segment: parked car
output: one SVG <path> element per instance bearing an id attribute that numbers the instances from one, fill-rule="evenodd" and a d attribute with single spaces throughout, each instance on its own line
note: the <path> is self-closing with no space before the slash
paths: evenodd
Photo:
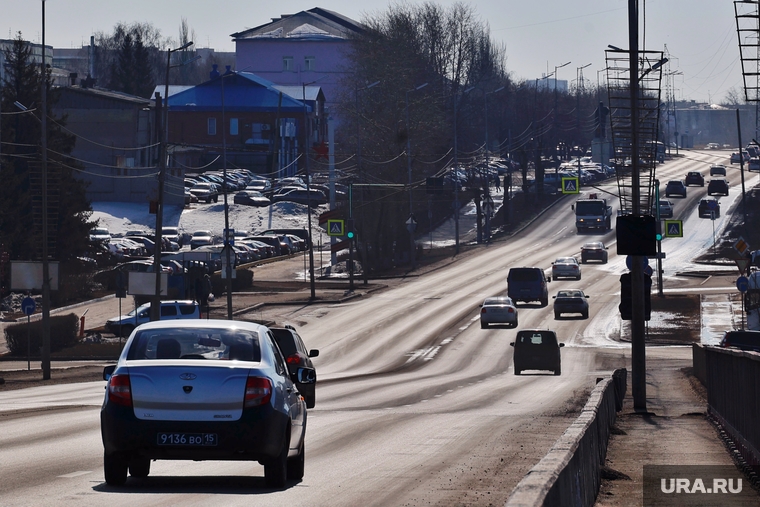
<path id="1" fill-rule="evenodd" d="M 598 242 L 588 242 L 583 244 L 581 248 L 581 263 L 585 263 L 591 260 L 598 260 L 606 264 L 608 261 L 608 250 L 604 243 L 596 241 Z"/>
<path id="2" fill-rule="evenodd" d="M 679 195 L 684 198 L 686 197 L 687 193 L 686 187 L 683 181 L 679 180 L 672 180 L 667 182 L 665 192 L 665 196 L 669 197 L 672 195 Z"/>
<path id="3" fill-rule="evenodd" d="M 269 245 L 274 248 L 274 256 L 287 255 L 288 253 L 287 249 L 287 245 L 283 244 L 277 236 L 273 235 L 256 235 L 252 236 L 249 236 L 243 239 L 249 242 L 249 240 L 258 241 Z"/>
<path id="4" fill-rule="evenodd" d="M 673 202 L 662 198 L 659 202 L 659 216 L 662 218 L 672 218 L 674 214 L 674 206 Z M 656 216 L 658 211 L 653 205 L 653 215 Z"/>
<path id="5" fill-rule="evenodd" d="M 560 290 L 554 297 L 554 313 L 555 319 L 559 319 L 563 313 L 579 313 L 584 319 L 588 318 L 589 312 L 589 306 L 587 300 L 589 296 L 584 294 L 583 290 L 575 289 L 570 290 Z"/>
<path id="6" fill-rule="evenodd" d="M 738 348 L 742 350 L 760 352 L 760 331 L 754 330 L 732 330 L 725 333 L 720 342 L 720 347 L 731 347 Z"/>
<path id="7" fill-rule="evenodd" d="M 268 488 L 283 488 L 288 480 L 299 480 L 303 477 L 305 461 L 306 405 L 296 387 L 295 381 L 306 384 L 315 382 L 314 369 L 300 368 L 292 375 L 268 328 L 262 325 L 243 321 L 213 320 L 197 321 L 175 320 L 152 322 L 144 325 L 130 336 L 116 365 L 105 367 L 103 376 L 107 383 L 105 397 L 101 410 L 101 432 L 104 449 L 104 472 L 106 483 L 112 486 L 125 485 L 128 474 L 136 478 L 145 478 L 150 474 L 151 461 L 160 459 L 201 461 L 210 460 L 258 461 L 264 465 L 264 478 Z"/>
<path id="8" fill-rule="evenodd" d="M 717 178 L 709 181 L 707 189 L 707 195 L 713 195 L 717 194 L 724 195 L 729 195 L 729 187 L 726 179 L 722 178 Z"/>
<path id="9" fill-rule="evenodd" d="M 328 202 L 327 198 L 323 192 L 313 189 L 308 190 L 304 189 L 292 189 L 287 191 L 287 192 L 274 194 L 271 198 L 272 202 L 293 202 L 304 205 L 317 206 L 325 204 Z"/>
<path id="10" fill-rule="evenodd" d="M 564 347 L 564 343 L 559 343 L 555 331 L 540 329 L 518 330 L 516 341 L 509 344 L 515 348 L 513 360 L 515 375 L 519 375 L 526 370 L 550 370 L 556 375 L 561 375 L 561 361 L 560 348 Z"/>
<path id="11" fill-rule="evenodd" d="M 718 218 L 720 215 L 720 202 L 715 199 L 701 199 L 698 208 L 698 215 L 701 219 L 702 217 L 711 218 L 713 217 Z"/>
<path id="12" fill-rule="evenodd" d="M 240 204 L 258 207 L 265 207 L 270 205 L 271 203 L 270 199 L 261 194 L 261 192 L 250 190 L 243 190 L 235 194 L 233 201 L 236 204 Z"/>
<path id="13" fill-rule="evenodd" d="M 307 230 L 303 228 L 282 228 L 278 229 L 268 229 L 259 234 L 265 235 L 269 235 L 290 234 L 297 236 L 306 242 L 308 246 L 310 243 L 310 238 L 309 234 Z"/>
<path id="14" fill-rule="evenodd" d="M 215 183 L 201 181 L 190 188 L 190 192 L 197 197 L 200 201 L 204 201 L 207 203 L 214 202 L 218 202 L 220 190 L 220 186 Z"/>
<path id="15" fill-rule="evenodd" d="M 190 241 L 190 245 L 191 249 L 195 249 L 201 246 L 212 245 L 217 243 L 217 238 L 211 231 L 207 230 L 199 230 L 192 233 Z"/>
<path id="16" fill-rule="evenodd" d="M 704 187 L 704 177 L 701 173 L 694 171 L 689 171 L 686 176 L 684 182 L 686 186 L 694 185 Z"/>
<path id="17" fill-rule="evenodd" d="M 150 322 L 150 311 L 151 303 L 146 303 L 124 315 L 112 318 L 107 320 L 105 326 L 108 331 L 118 336 L 129 336 L 137 326 Z M 200 319 L 201 316 L 199 304 L 192 300 L 175 300 L 173 301 L 161 301 L 160 316 L 161 320 L 190 319 Z"/>
<path id="18" fill-rule="evenodd" d="M 515 303 L 519 301 L 527 302 L 536 301 L 540 301 L 541 306 L 548 306 L 548 293 L 547 280 L 543 270 L 536 267 L 514 267 L 509 270 L 507 280 L 507 294 Z"/>
<path id="19" fill-rule="evenodd" d="M 304 396 L 307 408 L 314 408 L 316 401 L 315 393 L 316 383 L 316 371 L 312 362 L 311 358 L 319 356 L 319 349 L 307 349 L 301 337 L 293 326 L 287 325 L 281 328 L 279 327 L 271 327 L 270 329 L 276 342 L 284 356 L 291 375 L 296 375 L 298 368 L 304 367 L 315 370 L 314 382 L 304 383 L 296 381 L 296 385 L 299 391 Z"/>
<path id="20" fill-rule="evenodd" d="M 104 227 L 96 227 L 91 230 L 89 236 L 89 241 L 97 243 L 102 243 L 106 244 L 110 242 L 111 238 L 111 235 L 108 229 Z"/>
<path id="21" fill-rule="evenodd" d="M 509 297 L 487 297 L 481 305 L 480 318 L 481 329 L 488 328 L 490 324 L 507 324 L 514 328 L 518 326 L 518 312 L 516 307 Z"/>
<path id="22" fill-rule="evenodd" d="M 577 280 L 581 280 L 581 268 L 576 258 L 574 257 L 559 257 L 552 264 L 552 278 L 556 280 L 561 277 L 568 278 L 574 278 Z"/>
<path id="23" fill-rule="evenodd" d="M 726 176 L 726 166 L 722 165 L 711 165 L 709 171 L 709 175 L 711 176 L 715 176 L 717 175 L 722 176 Z"/>

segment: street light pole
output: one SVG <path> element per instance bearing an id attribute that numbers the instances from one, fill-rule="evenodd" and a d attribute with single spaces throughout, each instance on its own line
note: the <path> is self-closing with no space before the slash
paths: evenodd
<path id="1" fill-rule="evenodd" d="M 503 86 L 493 91 L 484 93 L 485 137 L 485 168 L 486 174 L 484 190 L 485 192 L 485 241 L 487 244 L 490 240 L 490 217 L 492 210 L 492 201 L 490 195 L 490 190 L 489 181 L 490 177 L 489 160 L 489 148 L 488 125 L 488 119 L 487 96 L 498 92 L 506 88 Z"/>
<path id="2" fill-rule="evenodd" d="M 50 347 L 50 282 L 48 242 L 47 163 L 47 73 L 45 59 L 46 54 L 45 43 L 45 0 L 42 0 L 42 31 L 41 76 L 41 109 L 40 113 L 41 121 L 42 179 L 42 273 L 42 338 L 41 365 L 43 373 L 43 380 L 49 380 L 51 376 Z"/>
<path id="3" fill-rule="evenodd" d="M 306 178 L 307 200 L 307 220 L 309 243 L 309 260 L 310 282 L 310 292 L 311 300 L 316 299 L 315 285 L 314 258 L 312 236 L 311 203 L 310 178 L 309 156 L 308 149 L 309 133 L 310 129 L 308 125 L 307 107 L 305 97 L 305 86 L 316 83 L 318 79 L 309 83 L 302 83 L 302 97 L 304 109 L 304 150 Z M 315 107 L 317 102 L 315 98 Z"/>
<path id="4" fill-rule="evenodd" d="M 409 105 L 408 98 L 410 92 L 416 91 L 421 89 L 429 84 L 426 82 L 410 90 L 407 90 L 405 94 L 405 116 L 407 135 L 407 157 L 408 179 L 409 207 L 409 221 L 412 222 L 413 212 L 412 183 L 412 167 L 409 114 Z M 410 224 L 410 254 L 412 266 L 412 270 L 416 270 L 414 231 Z"/>
<path id="5" fill-rule="evenodd" d="M 453 179 L 455 196 L 454 206 L 455 226 L 455 254 L 459 254 L 460 250 L 459 239 L 459 210 L 460 206 L 458 193 L 459 185 L 458 152 L 458 134 L 457 111 L 457 97 L 455 93 L 453 106 L 454 118 L 454 171 L 455 179 Z M 474 86 L 468 88 L 463 91 L 462 96 L 475 88 Z"/>
<path id="6" fill-rule="evenodd" d="M 160 321 L 161 282 L 161 261 L 164 193 L 165 178 L 167 165 L 168 147 L 168 105 L 169 71 L 171 67 L 171 53 L 186 49 L 194 43 L 190 41 L 178 48 L 167 50 L 167 65 L 165 75 L 165 91 L 163 99 L 163 105 L 164 109 L 163 114 L 158 187 L 158 191 L 156 211 L 156 223 L 153 266 L 155 274 L 155 290 L 151 300 L 150 317 L 151 321 Z"/>

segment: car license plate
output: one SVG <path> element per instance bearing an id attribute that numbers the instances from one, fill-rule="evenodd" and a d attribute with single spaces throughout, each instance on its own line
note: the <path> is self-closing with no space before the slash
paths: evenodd
<path id="1" fill-rule="evenodd" d="M 160 445 L 187 446 L 217 446 L 217 434 L 207 433 L 157 433 L 157 444 Z"/>

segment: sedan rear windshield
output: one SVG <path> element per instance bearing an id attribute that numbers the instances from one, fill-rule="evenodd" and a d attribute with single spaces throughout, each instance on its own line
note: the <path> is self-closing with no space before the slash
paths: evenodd
<path id="1" fill-rule="evenodd" d="M 257 333 L 241 330 L 222 330 L 214 328 L 183 328 L 181 329 L 154 329 L 138 332 L 131 345 L 127 355 L 127 360 L 183 359 L 261 361 L 260 341 Z"/>
<path id="2" fill-rule="evenodd" d="M 517 336 L 516 344 L 527 346 L 557 346 L 557 341 L 556 336 L 553 332 L 543 331 L 520 331 Z"/>

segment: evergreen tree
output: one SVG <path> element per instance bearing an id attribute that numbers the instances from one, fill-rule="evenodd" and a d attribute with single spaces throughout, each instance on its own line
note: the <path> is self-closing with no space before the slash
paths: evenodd
<path id="1" fill-rule="evenodd" d="M 41 229 L 35 219 L 35 212 L 39 217 L 41 197 L 39 183 L 41 172 L 41 95 L 43 82 L 47 90 L 48 204 L 48 219 L 49 245 L 55 245 L 48 251 L 51 258 L 63 261 L 85 254 L 89 246 L 89 231 L 95 223 L 89 221 L 92 211 L 85 195 L 85 184 L 73 176 L 78 167 L 75 160 L 69 157 L 75 143 L 75 137 L 64 130 L 66 119 L 53 117 L 52 107 L 57 100 L 57 93 L 51 85 L 51 73 L 48 67 L 44 81 L 39 64 L 34 61 L 30 45 L 19 33 L 12 47 L 5 52 L 6 74 L 0 93 L 2 116 L 2 156 L 0 160 L 0 231 L 0 240 L 10 252 L 11 259 L 39 259 L 42 241 Z M 19 110 L 16 103 L 26 107 L 26 111 Z"/>

